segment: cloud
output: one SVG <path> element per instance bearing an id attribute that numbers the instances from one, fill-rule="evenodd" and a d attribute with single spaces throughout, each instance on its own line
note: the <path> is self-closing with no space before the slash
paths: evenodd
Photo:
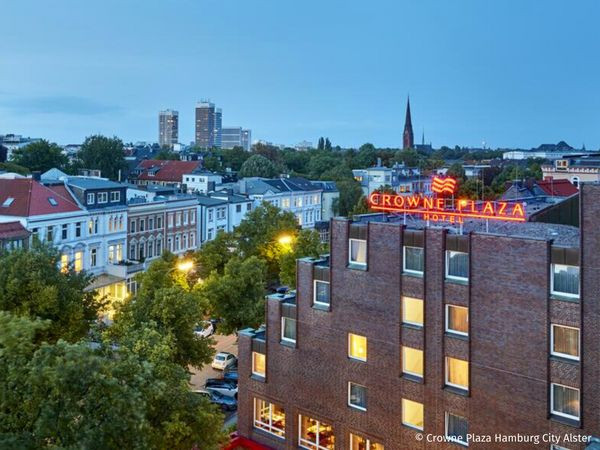
<path id="1" fill-rule="evenodd" d="M 73 96 L 67 96 L 58 95 L 54 96 L 28 97 L 14 97 L 0 99 L 0 107 L 19 114 L 52 114 L 75 115 L 97 115 L 118 112 L 122 110 L 121 106 L 105 104 L 89 98 Z"/>

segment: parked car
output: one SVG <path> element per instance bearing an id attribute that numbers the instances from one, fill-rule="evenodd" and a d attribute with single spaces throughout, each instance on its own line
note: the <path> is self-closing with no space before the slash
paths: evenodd
<path id="1" fill-rule="evenodd" d="M 212 403 L 220 406 L 223 410 L 228 411 L 233 411 L 237 409 L 237 400 L 233 397 L 226 396 L 216 391 L 212 390 L 195 390 L 194 393 L 204 396 Z"/>
<path id="2" fill-rule="evenodd" d="M 194 329 L 194 333 L 198 336 L 203 337 L 209 337 L 214 334 L 215 328 L 212 322 L 208 321 L 203 321 Z"/>
<path id="3" fill-rule="evenodd" d="M 212 369 L 223 370 L 229 367 L 233 364 L 237 364 L 237 358 L 233 354 L 226 352 L 218 352 L 215 356 L 211 365 Z"/>
<path id="4" fill-rule="evenodd" d="M 238 381 L 238 373 L 237 368 L 233 369 L 229 368 L 224 371 L 223 378 L 224 380 L 231 381 L 237 383 Z"/>
<path id="5" fill-rule="evenodd" d="M 208 391 L 213 391 L 226 396 L 231 397 L 237 398 L 238 387 L 237 383 L 230 381 L 222 379 L 216 379 L 207 379 L 204 387 Z"/>

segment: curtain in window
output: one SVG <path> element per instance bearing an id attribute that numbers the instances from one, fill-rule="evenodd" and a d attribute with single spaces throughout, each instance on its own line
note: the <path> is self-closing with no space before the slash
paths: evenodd
<path id="1" fill-rule="evenodd" d="M 285 318 L 284 321 L 284 337 L 288 339 L 295 340 L 296 338 L 296 320 L 289 318 Z"/>
<path id="2" fill-rule="evenodd" d="M 366 241 L 360 240 L 351 240 L 351 262 L 366 263 Z"/>
<path id="3" fill-rule="evenodd" d="M 423 325 L 423 300 L 406 297 L 402 297 L 402 321 L 405 323 L 409 323 L 419 325 Z"/>
<path id="4" fill-rule="evenodd" d="M 553 326 L 553 333 L 554 345 L 553 352 L 574 356 L 574 357 L 579 356 L 579 330 L 577 329 L 558 326 Z"/>
<path id="5" fill-rule="evenodd" d="M 468 427 L 468 423 L 466 419 L 452 414 L 448 414 L 447 432 L 447 436 L 454 438 L 462 442 L 467 442 Z"/>
<path id="6" fill-rule="evenodd" d="M 316 301 L 320 303 L 328 304 L 330 303 L 329 298 L 329 283 L 317 281 L 316 284 Z"/>
<path id="7" fill-rule="evenodd" d="M 350 404 L 361 407 L 366 409 L 367 406 L 366 389 L 365 387 L 350 383 Z"/>
<path id="8" fill-rule="evenodd" d="M 405 270 L 411 270 L 421 272 L 423 272 L 424 266 L 424 253 L 423 248 L 415 247 L 405 247 Z"/>
<path id="9" fill-rule="evenodd" d="M 572 294 L 579 294 L 579 267 L 575 266 L 559 265 L 554 265 L 553 290 L 556 292 L 562 292 Z"/>
<path id="10" fill-rule="evenodd" d="M 468 362 L 463 360 L 447 357 L 447 379 L 448 383 L 468 389 L 469 382 L 468 377 Z"/>
<path id="11" fill-rule="evenodd" d="M 368 450 L 367 445 L 367 440 L 360 436 L 354 435 L 356 434 L 351 434 L 351 450 Z"/>
<path id="12" fill-rule="evenodd" d="M 449 314 L 448 321 L 448 328 L 451 330 L 466 333 L 468 332 L 468 309 L 454 306 L 448 306 L 448 313 Z"/>
<path id="13" fill-rule="evenodd" d="M 569 388 L 565 386 L 553 385 L 554 392 L 553 397 L 554 401 L 553 408 L 554 411 L 573 416 L 579 417 L 579 390 Z"/>
<path id="14" fill-rule="evenodd" d="M 448 275 L 457 277 L 468 278 L 468 254 L 460 252 L 449 251 L 447 263 L 448 263 Z"/>
<path id="15" fill-rule="evenodd" d="M 408 347 L 402 347 L 403 367 L 403 371 L 413 375 L 423 376 L 423 353 L 421 350 L 415 349 Z"/>

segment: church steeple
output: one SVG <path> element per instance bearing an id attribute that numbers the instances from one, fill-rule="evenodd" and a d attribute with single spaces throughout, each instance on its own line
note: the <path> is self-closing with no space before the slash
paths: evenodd
<path id="1" fill-rule="evenodd" d="M 412 124 L 410 108 L 410 100 L 408 97 L 407 102 L 406 114 L 405 125 L 403 135 L 403 149 L 414 148 L 414 140 Z"/>

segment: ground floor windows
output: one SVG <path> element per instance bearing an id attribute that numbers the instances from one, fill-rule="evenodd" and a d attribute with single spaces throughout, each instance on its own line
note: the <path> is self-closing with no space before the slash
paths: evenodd
<path id="1" fill-rule="evenodd" d="M 384 450 L 384 446 L 381 444 L 353 433 L 350 433 L 350 450 Z"/>
<path id="2" fill-rule="evenodd" d="M 554 383 L 551 383 L 551 413 L 568 419 L 579 420 L 580 416 L 580 393 L 579 389 L 574 388 Z"/>
<path id="3" fill-rule="evenodd" d="M 332 426 L 314 419 L 307 416 L 299 415 L 299 445 L 300 447 L 312 450 L 333 450 L 335 447 L 335 438 Z"/>
<path id="4" fill-rule="evenodd" d="M 454 305 L 446 304 L 446 332 L 448 332 L 466 336 L 468 335 L 468 308 Z"/>
<path id="5" fill-rule="evenodd" d="M 422 403 L 421 403 L 406 399 L 402 399 L 402 424 L 420 430 L 424 430 L 424 407 Z"/>
<path id="6" fill-rule="evenodd" d="M 281 437 L 285 437 L 285 414 L 284 409 L 274 404 L 258 398 L 254 398 L 254 427 L 275 435 Z"/>
<path id="7" fill-rule="evenodd" d="M 446 413 L 445 434 L 447 438 L 453 442 L 457 443 L 461 445 L 468 446 L 468 441 L 467 437 L 468 433 L 468 423 L 466 418 L 457 415 Z"/>
<path id="8" fill-rule="evenodd" d="M 83 268 L 83 252 L 81 251 L 76 251 L 74 254 L 74 269 L 76 272 L 80 272 Z"/>

